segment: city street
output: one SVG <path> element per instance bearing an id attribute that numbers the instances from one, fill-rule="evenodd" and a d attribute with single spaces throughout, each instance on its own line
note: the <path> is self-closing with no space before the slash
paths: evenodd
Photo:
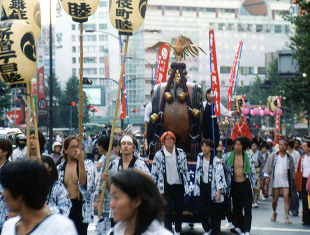
<path id="1" fill-rule="evenodd" d="M 281 197 L 279 200 L 277 214 L 278 212 L 277 223 L 270 222 L 270 217 L 272 212 L 271 205 L 271 199 L 264 201 L 260 201 L 259 208 L 253 208 L 252 211 L 253 215 L 251 235 L 295 235 L 310 234 L 310 227 L 303 226 L 300 217 L 295 217 L 291 216 L 290 219 L 292 222 L 292 224 L 284 224 L 284 211 L 283 200 Z M 188 224 L 183 223 L 183 234 L 188 234 L 199 235 L 203 234 L 203 230 L 201 224 L 197 223 L 194 225 L 194 229 L 190 229 Z M 95 235 L 95 224 L 89 224 L 89 235 Z M 222 234 L 232 234 L 230 231 L 224 228 L 226 221 L 222 220 Z"/>

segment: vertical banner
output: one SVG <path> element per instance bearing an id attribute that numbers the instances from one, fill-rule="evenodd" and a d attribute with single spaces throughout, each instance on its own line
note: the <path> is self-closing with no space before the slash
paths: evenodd
<path id="1" fill-rule="evenodd" d="M 231 110 L 232 106 L 233 88 L 234 90 L 235 83 L 236 73 L 238 62 L 240 59 L 241 48 L 243 44 L 243 43 L 242 39 L 239 43 L 239 45 L 235 54 L 235 55 L 232 68 L 231 69 L 230 77 L 229 81 L 228 96 L 228 110 Z"/>
<path id="2" fill-rule="evenodd" d="M 155 76 L 155 85 L 165 82 L 166 82 L 167 75 L 169 62 L 170 54 L 170 49 L 169 45 L 165 44 L 165 45 L 160 46 L 158 50 L 156 71 Z"/>
<path id="3" fill-rule="evenodd" d="M 276 113 L 275 128 L 275 140 L 274 140 L 277 145 L 279 143 L 280 129 L 280 111 L 279 111 L 281 107 L 281 98 L 280 95 L 277 99 L 277 109 Z"/>
<path id="4" fill-rule="evenodd" d="M 213 98 L 214 112 L 215 116 L 219 117 L 221 115 L 220 112 L 220 88 L 218 70 L 217 66 L 216 47 L 215 42 L 214 29 L 210 30 L 210 52 L 211 74 L 212 92 Z"/>
<path id="5" fill-rule="evenodd" d="M 41 98 L 45 98 L 45 88 L 44 71 L 44 66 L 42 66 L 38 68 L 37 73 L 37 81 L 36 85 L 37 83 L 36 91 L 38 99 L 39 101 Z"/>
<path id="6" fill-rule="evenodd" d="M 124 68 L 124 70 L 122 82 L 122 97 L 121 101 L 122 101 L 121 107 L 120 118 L 121 120 L 127 118 L 128 118 L 128 123 L 129 125 L 129 120 L 128 111 L 127 102 L 126 85 L 126 73 Z M 121 62 L 123 61 L 123 57 L 122 42 L 121 36 L 120 35 L 119 39 L 121 54 Z"/>

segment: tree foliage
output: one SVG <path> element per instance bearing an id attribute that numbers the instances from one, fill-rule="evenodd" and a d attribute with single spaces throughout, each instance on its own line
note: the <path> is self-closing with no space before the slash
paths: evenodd
<path id="1" fill-rule="evenodd" d="M 7 85 L 2 81 L 0 79 L 0 117 L 1 117 L 8 111 L 12 108 L 12 93 L 10 89 L 8 89 Z"/>

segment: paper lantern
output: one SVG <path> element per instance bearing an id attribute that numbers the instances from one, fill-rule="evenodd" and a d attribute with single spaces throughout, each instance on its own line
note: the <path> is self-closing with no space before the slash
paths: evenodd
<path id="1" fill-rule="evenodd" d="M 73 21 L 78 22 L 86 22 L 88 19 L 88 17 L 95 13 L 98 7 L 100 1 L 98 0 L 60 0 L 61 4 L 63 8 L 66 12 L 68 14 L 72 17 Z"/>
<path id="2" fill-rule="evenodd" d="M 0 22 L 0 43 L 1 47 L 0 56 L 0 78 L 6 83 L 11 86 L 11 85 L 29 82 L 34 76 L 36 69 L 36 58 L 35 41 L 34 36 L 31 30 L 32 28 L 29 24 L 24 21 L 18 20 L 8 20 Z"/>
<path id="3" fill-rule="evenodd" d="M 253 116 L 255 115 L 255 113 L 254 109 L 251 109 L 250 111 L 250 115 Z"/>
<path id="4" fill-rule="evenodd" d="M 249 109 L 246 107 L 245 106 L 242 110 L 242 114 L 248 115 L 249 113 Z"/>
<path id="5" fill-rule="evenodd" d="M 282 114 L 282 109 L 277 109 L 277 114 L 281 116 Z"/>
<path id="6" fill-rule="evenodd" d="M 265 114 L 268 115 L 270 114 L 270 110 L 267 108 L 265 108 Z"/>
<path id="7" fill-rule="evenodd" d="M 274 117 L 273 116 L 276 114 L 274 112 L 270 112 L 270 116 Z"/>
<path id="8" fill-rule="evenodd" d="M 259 109 L 257 108 L 252 109 L 254 110 L 255 115 L 258 115 L 259 113 Z"/>
<path id="9" fill-rule="evenodd" d="M 265 115 L 265 114 L 264 110 L 259 110 L 259 114 L 261 117 Z"/>
<path id="10" fill-rule="evenodd" d="M 34 35 L 35 42 L 39 38 L 41 30 L 41 17 L 40 0 L 4 0 L 6 1 L 2 1 L 3 5 L 3 15 L 2 20 L 4 20 L 17 19 L 26 21 L 32 28 L 31 28 Z"/>
<path id="11" fill-rule="evenodd" d="M 135 31 L 139 29 L 142 24 L 144 20 L 147 6 L 147 0 L 110 0 L 110 7 L 109 12 L 111 24 L 119 31 L 119 34 L 130 35 Z"/>

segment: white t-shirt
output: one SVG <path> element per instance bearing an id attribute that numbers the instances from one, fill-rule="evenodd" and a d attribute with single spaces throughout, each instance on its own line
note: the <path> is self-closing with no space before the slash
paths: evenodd
<path id="1" fill-rule="evenodd" d="M 164 151 L 165 157 L 166 168 L 167 182 L 170 185 L 178 184 L 182 184 L 181 180 L 178 173 L 177 166 L 175 147 L 174 149 L 172 153 L 172 154 L 166 150 L 165 146 L 163 150 Z"/>
<path id="2" fill-rule="evenodd" d="M 203 181 L 206 185 L 208 183 L 208 179 L 209 167 L 210 162 L 208 161 L 204 158 L 203 159 Z"/>
<path id="3" fill-rule="evenodd" d="M 150 121 L 150 115 L 152 111 L 152 102 L 151 102 L 147 104 L 145 108 L 144 117 L 144 121 L 149 123 Z"/>
<path id="4" fill-rule="evenodd" d="M 66 217 L 59 214 L 53 214 L 43 220 L 36 228 L 29 233 L 29 235 L 78 235 L 78 234 L 72 221 Z M 1 235 L 16 235 L 16 224 L 20 219 L 19 215 L 10 219 L 5 222 L 2 230 Z"/>
<path id="5" fill-rule="evenodd" d="M 166 229 L 164 227 L 158 220 L 153 220 L 146 231 L 141 234 L 144 235 L 172 235 L 172 233 Z M 127 224 L 120 222 L 116 224 L 113 230 L 112 229 L 108 234 L 110 235 L 112 231 L 115 232 L 112 234 L 117 235 L 125 235 L 126 225 Z"/>
<path id="6" fill-rule="evenodd" d="M 288 177 L 288 173 L 287 156 L 286 156 L 283 158 L 279 156 L 276 163 L 274 175 L 273 188 L 276 188 L 289 187 Z"/>
<path id="7" fill-rule="evenodd" d="M 12 161 L 15 161 L 21 158 L 22 158 L 26 157 L 27 151 L 27 147 L 24 147 L 23 150 L 20 150 L 18 146 L 13 152 L 12 155 Z"/>
<path id="8" fill-rule="evenodd" d="M 303 160 L 302 170 L 303 176 L 304 178 L 308 178 L 310 173 L 310 156 L 305 155 L 305 156 Z"/>

